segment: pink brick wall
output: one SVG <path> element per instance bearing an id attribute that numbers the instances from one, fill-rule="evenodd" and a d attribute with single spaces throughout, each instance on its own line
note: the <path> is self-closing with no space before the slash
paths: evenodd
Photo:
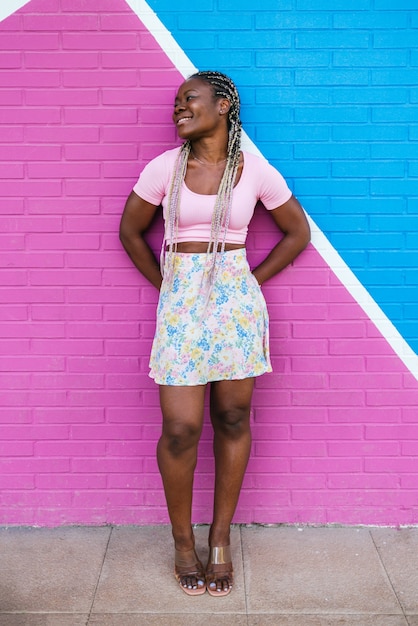
<path id="1" fill-rule="evenodd" d="M 0 24 L 0 186 L 0 406 L 0 524 L 40 524 L 167 523 L 163 492 L 154 457 L 160 427 L 157 389 L 147 375 L 157 294 L 132 267 L 118 240 L 117 230 L 124 202 L 144 162 L 176 142 L 170 119 L 171 103 L 180 75 L 123 0 L 33 0 Z M 271 346 L 275 373 L 258 379 L 254 398 L 252 455 L 235 522 L 278 523 L 413 524 L 418 522 L 418 384 L 312 246 L 294 264 L 264 288 L 271 316 Z M 196 479 L 195 522 L 209 522 L 213 476 L 210 426 L 205 424 Z M 250 260 L 260 260 L 273 240 L 268 216 L 259 208 L 248 240 Z M 149 238 L 157 249 L 162 233 L 157 225 Z"/>

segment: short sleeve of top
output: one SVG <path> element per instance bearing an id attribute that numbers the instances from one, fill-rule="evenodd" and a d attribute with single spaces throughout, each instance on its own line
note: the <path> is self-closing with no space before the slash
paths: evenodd
<path id="1" fill-rule="evenodd" d="M 292 194 L 284 178 L 279 171 L 275 168 L 266 160 L 250 153 L 245 153 L 245 158 L 251 171 L 248 175 L 248 179 L 250 180 L 253 187 L 257 189 L 256 193 L 257 199 L 263 203 L 264 207 L 268 210 L 272 210 L 279 207 L 289 200 Z"/>
<path id="2" fill-rule="evenodd" d="M 133 191 L 140 197 L 146 201 L 157 206 L 161 205 L 164 198 L 167 196 L 171 178 L 178 152 L 178 148 L 174 150 L 166 151 L 150 161 L 143 169 L 137 182 L 133 187 Z"/>
<path id="3" fill-rule="evenodd" d="M 226 241 L 232 243 L 245 243 L 249 223 L 253 215 L 256 204 L 260 200 L 268 211 L 279 207 L 289 200 L 292 194 L 283 176 L 268 161 L 249 152 L 243 152 L 244 158 L 244 164 L 240 180 L 233 190 L 231 214 Z M 183 183 L 181 191 L 181 199 L 178 241 L 207 241 L 210 235 L 211 221 L 216 195 L 204 195 L 193 192 Z M 162 204 L 164 217 L 166 216 L 167 200 L 172 176 L 179 148 L 165 152 L 154 159 L 146 165 L 133 189 L 136 194 L 146 201 L 157 206 Z"/>

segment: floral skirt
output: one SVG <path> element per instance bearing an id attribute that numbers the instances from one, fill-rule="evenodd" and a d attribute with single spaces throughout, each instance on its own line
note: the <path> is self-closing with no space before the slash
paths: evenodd
<path id="1" fill-rule="evenodd" d="M 160 385 L 192 386 L 220 380 L 244 379 L 272 371 L 269 353 L 268 314 L 264 297 L 255 276 L 251 273 L 244 248 L 223 252 L 212 290 L 208 299 L 205 279 L 207 258 L 206 253 L 175 253 L 174 274 L 169 286 L 167 280 L 163 281 L 158 304 L 156 330 L 150 358 L 150 376 Z"/>

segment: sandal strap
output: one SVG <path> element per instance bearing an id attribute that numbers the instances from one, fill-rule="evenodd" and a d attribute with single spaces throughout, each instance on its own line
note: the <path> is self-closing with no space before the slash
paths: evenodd
<path id="1" fill-rule="evenodd" d="M 196 553 L 195 548 L 188 551 L 180 551 L 175 548 L 175 564 L 176 574 L 183 575 L 188 575 L 192 576 L 195 575 L 199 578 L 204 579 L 204 570 L 203 566 Z"/>
<path id="2" fill-rule="evenodd" d="M 234 577 L 231 552 L 230 545 L 226 546 L 218 547 L 211 547 L 210 549 L 209 558 L 206 570 L 206 579 L 208 583 L 214 582 L 219 579 L 229 579 L 232 584 Z"/>
<path id="3" fill-rule="evenodd" d="M 217 547 L 211 547 L 210 549 L 209 562 L 213 565 L 219 565 L 228 564 L 232 562 L 231 550 L 230 545 L 225 546 Z"/>
<path id="4" fill-rule="evenodd" d="M 193 563 L 199 562 L 196 552 L 194 548 L 187 551 L 182 551 L 175 549 L 175 565 L 181 567 L 185 567 L 189 566 Z"/>

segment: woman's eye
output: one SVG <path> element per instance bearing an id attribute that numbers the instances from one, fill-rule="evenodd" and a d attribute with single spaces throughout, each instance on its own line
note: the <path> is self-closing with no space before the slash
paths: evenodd
<path id="1" fill-rule="evenodd" d="M 194 95 L 188 95 L 184 97 L 184 101 L 187 102 L 192 99 L 194 99 L 198 96 Z M 180 106 L 181 106 L 181 101 L 179 100 L 174 103 L 174 109 L 175 109 Z"/>

